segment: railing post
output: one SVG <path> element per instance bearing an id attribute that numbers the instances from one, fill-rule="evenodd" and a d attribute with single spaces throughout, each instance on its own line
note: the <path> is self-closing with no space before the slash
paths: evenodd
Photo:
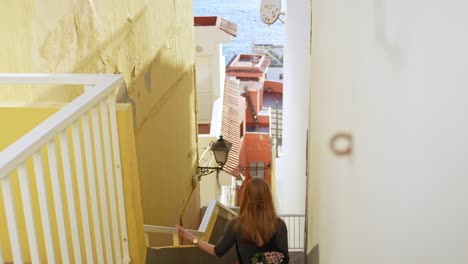
<path id="1" fill-rule="evenodd" d="M 102 130 L 103 135 L 104 157 L 107 180 L 108 193 L 110 204 L 110 209 L 112 226 L 112 230 L 114 242 L 114 251 L 117 264 L 118 263 L 122 263 L 121 247 L 121 243 L 118 222 L 117 201 L 115 191 L 115 176 L 114 171 L 113 158 L 110 140 L 111 134 L 109 130 L 109 117 L 108 104 L 107 100 L 104 100 L 99 103 L 100 110 Z"/>
<path id="2" fill-rule="evenodd" d="M 21 194 L 24 213 L 25 222 L 26 226 L 30 252 L 31 258 L 32 263 L 40 263 L 39 251 L 38 247 L 37 234 L 36 229 L 32 204 L 31 193 L 29 181 L 29 177 L 26 165 L 25 163 L 18 168 L 18 174 L 20 185 L 20 190 Z"/>
<path id="3" fill-rule="evenodd" d="M 114 263 L 112 249 L 111 235 L 109 225 L 110 221 L 108 213 L 107 198 L 107 191 L 105 178 L 104 163 L 102 153 L 103 153 L 102 149 L 101 134 L 99 115 L 99 110 L 97 106 L 91 110 L 92 116 L 92 126 L 94 139 L 95 153 L 97 172 L 98 186 L 100 198 L 102 218 L 102 225 L 104 232 L 104 239 L 105 251 L 108 263 Z"/>
<path id="4" fill-rule="evenodd" d="M 47 149 L 51 179 L 53 196 L 55 208 L 55 214 L 57 223 L 59 238 L 60 250 L 60 254 L 62 258 L 62 263 L 69 263 L 70 260 L 68 248 L 68 242 L 65 223 L 63 206 L 62 203 L 62 194 L 58 169 L 58 165 L 56 151 L 56 145 L 53 139 L 52 141 L 47 144 Z"/>
<path id="5" fill-rule="evenodd" d="M 86 189 L 84 169 L 83 165 L 81 144 L 80 131 L 79 120 L 72 125 L 72 135 L 73 145 L 75 160 L 75 165 L 77 180 L 79 197 L 81 213 L 83 230 L 86 259 L 88 263 L 93 263 L 93 250 L 91 236 L 89 217 L 88 208 L 88 202 L 86 193 Z"/>
<path id="6" fill-rule="evenodd" d="M 62 161 L 63 176 L 65 185 L 65 189 L 68 207 L 68 213 L 71 232 L 72 242 L 75 262 L 82 263 L 82 257 L 81 248 L 76 209 L 75 200 L 72 171 L 71 166 L 70 151 L 69 147 L 67 130 L 64 130 L 59 136 Z"/>
<path id="7" fill-rule="evenodd" d="M 15 263 L 24 263 L 23 258 L 21 250 L 21 246 L 19 233 L 18 226 L 18 221 L 15 208 L 13 192 L 12 191 L 11 180 L 11 176 L 4 179 L 1 183 L 4 204 L 8 230 L 11 246 L 12 251 L 13 259 Z"/>
<path id="8" fill-rule="evenodd" d="M 176 246 L 180 246 L 180 241 L 178 233 L 174 233 L 173 235 L 172 233 L 173 239 L 173 245 Z"/>
<path id="9" fill-rule="evenodd" d="M 120 152 L 119 139 L 117 119 L 116 100 L 116 95 L 108 96 L 109 103 L 110 123 L 111 136 L 114 161 L 114 167 L 116 180 L 117 194 L 117 199 L 119 210 L 120 225 L 121 241 L 123 249 L 123 263 L 130 263 L 131 261 L 129 250 L 126 216 L 124 191 L 122 173 Z"/>
<path id="10" fill-rule="evenodd" d="M 92 202 L 91 205 L 91 211 L 93 219 L 93 223 L 94 231 L 97 260 L 98 263 L 104 263 L 104 254 L 102 242 L 101 224 L 100 219 L 98 203 L 95 168 L 94 159 L 92 149 L 91 131 L 90 127 L 91 125 L 89 117 L 89 113 L 85 113 L 82 118 L 83 132 L 83 136 L 85 155 L 85 159 L 87 171 L 88 181 L 88 187 L 90 194 L 90 198 Z"/>
<path id="11" fill-rule="evenodd" d="M 45 243 L 46 252 L 47 256 L 47 263 L 52 264 L 56 264 L 55 248 L 52 235 L 53 235 L 51 228 L 50 213 L 48 202 L 45 178 L 43 160 L 40 151 L 33 155 L 34 171 L 36 176 L 36 180 L 40 211 L 41 213 L 42 224 Z"/>

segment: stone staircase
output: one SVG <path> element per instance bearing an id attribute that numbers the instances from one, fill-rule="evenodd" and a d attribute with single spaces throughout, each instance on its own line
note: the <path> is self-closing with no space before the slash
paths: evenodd
<path id="1" fill-rule="evenodd" d="M 306 263 L 305 259 L 305 255 L 304 252 L 299 252 L 295 251 L 293 252 L 289 252 L 290 262 L 288 263 L 293 264 L 304 264 Z"/>

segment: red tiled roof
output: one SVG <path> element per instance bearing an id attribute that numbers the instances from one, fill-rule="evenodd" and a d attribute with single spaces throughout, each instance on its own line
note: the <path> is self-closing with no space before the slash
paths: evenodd
<path id="1" fill-rule="evenodd" d="M 194 17 L 194 25 L 197 26 L 217 26 L 217 27 L 225 32 L 230 35 L 237 37 L 237 24 L 229 21 L 223 18 L 216 16 L 197 16 L 199 17 Z"/>
<path id="2" fill-rule="evenodd" d="M 263 72 L 267 72 L 266 71 L 271 62 L 271 58 L 269 56 L 265 56 L 263 61 L 261 65 L 259 67 Z"/>
<path id="3" fill-rule="evenodd" d="M 224 171 L 236 177 L 240 174 L 239 165 L 240 151 L 241 147 L 240 136 L 240 100 L 238 88 L 238 83 L 234 80 L 232 80 L 227 76 L 225 80 L 223 103 L 222 120 L 221 133 L 226 140 L 232 143 L 232 147 L 228 155 L 228 159 L 224 167 Z"/>
<path id="4" fill-rule="evenodd" d="M 241 72 L 250 72 L 252 71 L 265 73 L 267 69 L 271 62 L 271 58 L 265 55 L 259 54 L 238 54 L 232 58 L 228 64 L 226 68 L 227 72 L 233 71 L 234 72 L 238 71 Z"/>
<path id="5" fill-rule="evenodd" d="M 216 16 L 196 16 L 198 17 L 194 17 L 194 26 L 216 26 L 217 24 L 218 17 Z"/>

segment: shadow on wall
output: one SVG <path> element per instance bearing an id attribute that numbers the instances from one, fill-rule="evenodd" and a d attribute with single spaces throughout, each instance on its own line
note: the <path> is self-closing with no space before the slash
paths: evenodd
<path id="1" fill-rule="evenodd" d="M 166 4 L 158 1 L 148 6 L 144 6 L 133 16 L 128 16 L 120 23 L 114 23 L 122 26 L 115 28 L 105 24 L 96 12 L 92 1 L 83 1 L 73 12 L 59 19 L 55 28 L 47 32 L 39 50 L 39 67 L 50 72 L 97 73 L 115 73 L 124 75 L 126 86 L 122 86 L 118 92 L 118 102 L 132 104 L 134 128 L 141 189 L 142 204 L 145 224 L 173 226 L 178 222 L 184 205 L 188 204 L 183 218 L 184 226 L 195 229 L 199 224 L 199 192 L 197 187 L 193 192 L 192 181 L 197 165 L 195 144 L 197 140 L 193 50 L 193 17 L 179 18 L 178 25 L 173 25 L 173 16 L 163 18 L 172 22 L 157 24 L 149 9 L 157 10 L 160 5 L 167 9 L 173 8 L 184 3 Z M 158 237 L 150 235 L 151 246 L 170 244 L 171 238 Z M 49 87 L 38 100 L 47 100 L 50 94 L 60 87 Z M 180 16 L 185 15 L 182 11 Z"/>
<path id="2" fill-rule="evenodd" d="M 135 38 L 134 28 L 140 26 L 144 23 L 146 8 L 142 8 L 135 16 L 126 18 L 126 22 L 115 31 L 106 26 L 102 20 L 97 14 L 92 1 L 84 1 L 73 12 L 69 13 L 58 19 L 56 26 L 47 32 L 42 42 L 38 47 L 39 68 L 42 72 L 100 73 L 123 74 L 125 78 L 126 83 L 131 85 L 136 77 L 137 68 L 140 62 L 136 53 L 138 44 Z M 58 86 L 49 86 L 37 95 L 36 101 L 50 101 L 52 96 L 58 94 L 70 101 L 84 91 L 81 86 L 66 90 Z M 131 102 L 135 111 L 135 106 L 127 91 L 127 97 L 123 87 L 119 92 L 120 102 Z M 103 39 L 108 34 L 109 38 Z M 112 31 L 111 35 L 107 31 Z"/>

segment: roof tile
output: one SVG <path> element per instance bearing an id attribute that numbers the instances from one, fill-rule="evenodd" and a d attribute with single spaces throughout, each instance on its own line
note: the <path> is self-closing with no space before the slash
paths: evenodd
<path id="1" fill-rule="evenodd" d="M 239 166 L 240 144 L 240 130 L 239 126 L 240 122 L 240 116 L 239 112 L 240 106 L 238 82 L 235 80 L 231 80 L 228 75 L 225 80 L 224 94 L 223 101 L 222 122 L 221 131 L 224 138 L 228 141 L 232 143 L 231 149 L 228 155 L 228 159 L 223 170 L 236 178 L 240 173 Z"/>
<path id="2" fill-rule="evenodd" d="M 221 30 L 232 36 L 237 37 L 237 24 L 229 21 L 221 17 L 217 16 L 196 16 L 198 17 L 194 17 L 194 25 L 197 26 L 216 26 Z"/>

